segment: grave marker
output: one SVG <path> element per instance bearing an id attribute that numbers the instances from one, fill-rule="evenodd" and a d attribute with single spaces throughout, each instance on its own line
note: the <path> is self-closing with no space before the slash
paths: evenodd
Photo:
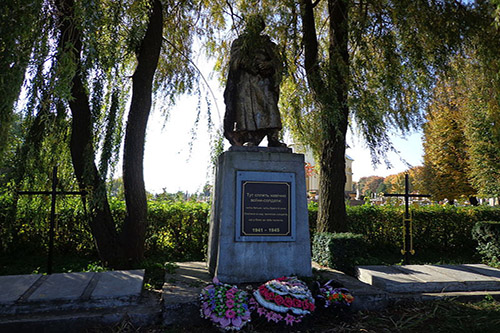
<path id="1" fill-rule="evenodd" d="M 412 241 L 412 220 L 410 216 L 409 209 L 409 200 L 411 196 L 411 198 L 424 197 L 430 197 L 430 195 L 420 194 L 409 194 L 409 175 L 407 172 L 405 175 L 405 194 L 390 194 L 384 193 L 384 196 L 389 197 L 404 197 L 405 201 L 405 213 L 403 221 L 404 221 L 403 238 L 403 246 L 402 253 L 404 256 L 404 264 L 409 266 L 410 262 L 410 254 L 414 254 L 413 246 Z"/>
<path id="2" fill-rule="evenodd" d="M 49 229 L 49 245 L 47 267 L 47 273 L 52 274 L 53 255 L 54 241 L 55 214 L 55 208 L 57 195 L 80 195 L 85 196 L 87 193 L 87 191 L 57 191 L 57 167 L 54 166 L 52 176 L 52 191 L 18 191 L 17 193 L 21 195 L 51 195 L 51 211 Z"/>

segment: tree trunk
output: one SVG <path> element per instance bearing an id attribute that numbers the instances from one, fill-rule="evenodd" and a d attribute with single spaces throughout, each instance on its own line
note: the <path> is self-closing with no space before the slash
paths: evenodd
<path id="1" fill-rule="evenodd" d="M 345 160 L 346 136 L 348 120 L 348 106 L 347 102 L 348 90 L 347 84 L 348 80 L 348 19 L 347 2 L 343 0 L 328 0 L 328 8 L 330 16 L 329 24 L 329 66 L 326 73 L 321 73 L 318 58 L 318 44 L 314 16 L 314 6 L 310 0 L 301 0 L 301 10 L 303 33 L 303 42 L 305 49 L 305 66 L 308 82 L 313 92 L 318 106 L 321 110 L 321 131 L 323 139 L 320 161 L 321 170 L 318 221 L 318 231 L 342 232 L 347 230 L 347 219 L 344 195 L 344 189 L 346 180 L 345 171 Z"/>
<path id="2" fill-rule="evenodd" d="M 147 203 L 143 173 L 144 147 L 147 123 L 152 103 L 152 92 L 153 78 L 157 67 L 162 41 L 163 16 L 160 0 L 154 0 L 152 11 L 146 33 L 137 55 L 138 64 L 133 76 L 132 99 L 127 122 L 125 139 L 123 163 L 123 177 L 127 210 L 127 214 L 122 236 L 122 242 L 127 245 L 125 249 L 127 258 L 133 264 L 143 259 L 145 235 L 147 224 Z"/>
<path id="3" fill-rule="evenodd" d="M 58 48 L 60 53 L 70 52 L 77 65 L 77 69 L 72 79 L 71 96 L 69 103 L 72 114 L 72 131 L 70 143 L 71 156 L 76 177 L 82 189 L 91 188 L 90 209 L 92 215 L 90 226 L 101 258 L 105 264 L 115 267 L 120 266 L 121 248 L 107 199 L 104 181 L 99 175 L 94 162 L 95 154 L 93 149 L 91 112 L 88 97 L 81 78 L 81 66 L 80 55 L 82 48 L 81 35 L 79 30 L 74 24 L 74 0 L 57 0 L 56 5 L 61 16 L 60 25 L 61 35 Z"/>

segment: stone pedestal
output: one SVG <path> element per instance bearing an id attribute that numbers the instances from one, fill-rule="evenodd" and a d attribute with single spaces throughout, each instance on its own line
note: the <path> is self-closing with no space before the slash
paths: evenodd
<path id="1" fill-rule="evenodd" d="M 304 158 L 303 154 L 293 154 L 289 148 L 231 147 L 229 151 L 222 153 L 218 159 L 215 188 L 210 225 L 208 260 L 209 271 L 221 281 L 227 283 L 259 282 L 283 276 L 311 276 L 311 254 L 305 181 Z"/>

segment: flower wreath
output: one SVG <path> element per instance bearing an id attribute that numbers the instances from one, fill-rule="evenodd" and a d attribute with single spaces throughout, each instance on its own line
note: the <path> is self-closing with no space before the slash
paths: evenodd
<path id="1" fill-rule="evenodd" d="M 250 312 L 248 304 L 248 294 L 244 291 L 240 290 L 235 286 L 220 283 L 215 277 L 213 283 L 203 289 L 200 296 L 201 302 L 201 318 L 210 319 L 215 325 L 226 330 L 240 330 L 244 325 L 250 321 Z"/>
<path id="2" fill-rule="evenodd" d="M 259 287 L 253 294 L 254 298 L 250 300 L 251 310 L 256 310 L 259 316 L 264 316 L 269 322 L 273 321 L 276 323 L 283 321 L 288 325 L 301 322 L 302 318 L 315 310 L 314 299 L 309 289 L 305 283 L 295 277 L 282 277 L 267 282 Z"/>
<path id="3" fill-rule="evenodd" d="M 333 281 L 331 280 L 321 286 L 318 282 L 319 292 L 317 298 L 324 300 L 324 307 L 327 308 L 332 305 L 337 306 L 349 306 L 353 302 L 354 298 L 351 294 L 348 289 L 342 288 L 334 288 L 329 284 Z"/>

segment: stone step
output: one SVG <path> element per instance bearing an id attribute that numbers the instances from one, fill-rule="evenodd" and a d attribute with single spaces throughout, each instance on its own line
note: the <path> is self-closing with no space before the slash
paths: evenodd
<path id="1" fill-rule="evenodd" d="M 0 332 L 37 332 L 49 332 L 53 333 L 64 332 L 108 332 L 122 332 L 126 331 L 135 332 L 137 328 L 146 326 L 158 325 L 161 321 L 161 314 L 160 297 L 152 292 L 146 291 L 141 296 L 137 302 L 133 305 L 115 307 L 82 309 L 66 310 L 10 315 L 0 315 Z"/>
<path id="2" fill-rule="evenodd" d="M 78 309 L 109 308 L 132 305 L 136 303 L 141 294 L 144 275 L 144 270 L 132 270 L 128 271 L 87 272 L 77 273 L 61 273 L 49 275 L 22 275 L 0 276 L 0 315 L 9 315 Z"/>
<path id="3" fill-rule="evenodd" d="M 358 266 L 356 269 L 359 280 L 363 282 L 383 290 L 389 293 L 402 294 L 414 294 L 489 291 L 500 291 L 500 270 L 485 265 L 477 264 L 466 264 L 462 265 L 414 265 L 392 266 Z"/>

